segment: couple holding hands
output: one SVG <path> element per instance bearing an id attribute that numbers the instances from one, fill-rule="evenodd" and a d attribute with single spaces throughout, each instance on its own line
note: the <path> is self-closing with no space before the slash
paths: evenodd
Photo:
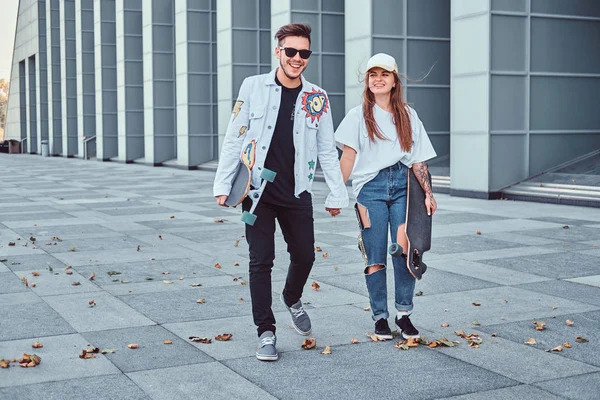
<path id="1" fill-rule="evenodd" d="M 426 161 L 437 155 L 416 112 L 404 102 L 398 68 L 392 56 L 380 52 L 369 59 L 365 76 L 362 104 L 350 110 L 334 132 L 329 98 L 324 90 L 306 80 L 302 75 L 310 60 L 311 28 L 305 24 L 289 24 L 280 28 L 275 36 L 278 42 L 275 53 L 280 65 L 267 74 L 248 77 L 243 81 L 227 130 L 214 183 L 213 191 L 219 205 L 225 206 L 239 162 L 241 149 L 254 140 L 256 144 L 255 162 L 252 172 L 252 186 L 260 186 L 260 174 L 263 167 L 277 172 L 277 179 L 267 185 L 254 212 L 257 218 L 253 226 L 246 225 L 246 239 L 249 245 L 249 282 L 254 323 L 257 327 L 258 339 L 256 358 L 265 361 L 277 360 L 275 317 L 272 310 L 271 272 L 275 256 L 275 220 L 279 223 L 290 257 L 287 279 L 280 299 L 290 314 L 294 328 L 302 335 L 310 335 L 312 328 L 310 319 L 301 302 L 302 293 L 315 259 L 313 209 L 311 191 L 318 159 L 327 184 L 331 191 L 325 201 L 325 208 L 334 218 L 349 202 L 345 181 L 351 178 L 359 229 L 359 246 L 365 265 L 364 272 L 377 337 L 391 340 L 392 334 L 388 321 L 386 271 L 388 232 L 396 239 L 398 229 L 405 230 L 408 168 L 412 169 L 425 193 L 425 204 L 429 213 L 433 214 L 437 207 L 429 181 Z M 393 257 L 396 309 L 395 324 L 404 338 L 418 337 L 419 332 L 410 321 L 410 314 L 413 309 L 415 278 L 408 272 L 403 259 Z M 247 197 L 241 205 L 244 210 L 249 210 L 253 202 Z M 337 146 L 344 152 L 339 160 Z M 406 250 L 406 243 L 400 239 L 399 244 Z"/>

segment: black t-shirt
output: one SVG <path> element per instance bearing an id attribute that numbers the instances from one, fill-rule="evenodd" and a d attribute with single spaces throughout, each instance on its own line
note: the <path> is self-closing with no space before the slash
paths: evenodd
<path id="1" fill-rule="evenodd" d="M 295 185 L 295 175 L 294 168 L 295 160 L 294 131 L 294 125 L 295 107 L 296 101 L 302 89 L 302 84 L 295 88 L 288 88 L 282 85 L 280 81 L 275 76 L 275 82 L 282 88 L 281 99 L 277 120 L 272 138 L 265 162 L 265 167 L 277 173 L 275 180 L 271 183 L 268 183 L 260 200 L 272 204 L 281 206 L 298 207 L 312 207 L 312 201 L 309 193 L 305 191 L 301 193 L 299 198 L 294 197 Z"/>

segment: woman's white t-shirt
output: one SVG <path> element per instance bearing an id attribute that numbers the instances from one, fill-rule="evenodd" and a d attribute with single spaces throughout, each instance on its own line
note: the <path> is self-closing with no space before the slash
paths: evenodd
<path id="1" fill-rule="evenodd" d="M 338 148 L 343 149 L 345 145 L 351 147 L 357 152 L 354 166 L 351 176 L 354 196 L 357 197 L 364 185 L 377 176 L 380 170 L 400 162 L 410 168 L 415 163 L 426 161 L 437 156 L 422 123 L 415 110 L 408 106 L 412 132 L 413 145 L 409 152 L 405 152 L 401 148 L 393 120 L 393 114 L 384 110 L 377 105 L 374 106 L 373 114 L 375 120 L 386 140 L 376 139 L 373 143 L 369 139 L 363 113 L 362 104 L 350 110 L 338 127 L 335 133 Z"/>

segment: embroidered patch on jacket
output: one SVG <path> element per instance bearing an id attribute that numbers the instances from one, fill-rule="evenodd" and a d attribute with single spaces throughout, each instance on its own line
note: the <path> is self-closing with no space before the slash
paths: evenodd
<path id="1" fill-rule="evenodd" d="M 328 99 L 324 92 L 313 89 L 312 92 L 305 93 L 302 99 L 303 109 L 306 113 L 306 118 L 310 117 L 313 123 L 315 119 L 319 120 L 323 113 L 328 111 Z"/>
<path id="2" fill-rule="evenodd" d="M 242 163 L 246 165 L 248 169 L 252 169 L 254 165 L 255 161 L 256 144 L 256 140 L 252 140 L 245 146 L 243 150 L 241 155 L 241 159 Z"/>
<path id="3" fill-rule="evenodd" d="M 241 108 L 244 103 L 244 101 L 237 100 L 235 104 L 232 111 L 233 117 L 232 121 L 234 121 L 237 117 L 241 110 Z"/>
<path id="4" fill-rule="evenodd" d="M 247 130 L 247 125 L 246 127 L 245 125 L 240 128 L 238 137 L 240 137 L 245 134 Z"/>
<path id="5" fill-rule="evenodd" d="M 308 162 L 309 170 L 314 170 L 315 168 L 315 161 L 313 160 L 311 160 Z"/>

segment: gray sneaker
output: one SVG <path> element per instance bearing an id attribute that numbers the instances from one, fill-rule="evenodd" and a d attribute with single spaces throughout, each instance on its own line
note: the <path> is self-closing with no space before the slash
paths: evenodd
<path id="1" fill-rule="evenodd" d="M 276 337 L 273 332 L 269 331 L 265 331 L 259 338 L 256 354 L 257 359 L 264 361 L 274 361 L 278 360 L 278 355 L 276 347 Z"/>
<path id="2" fill-rule="evenodd" d="M 292 323 L 296 331 L 300 334 L 305 336 L 310 335 L 311 331 L 311 322 L 309 317 L 303 307 L 301 300 L 300 300 L 289 308 L 284 301 L 283 292 L 280 297 L 282 303 L 290 313 L 292 319 Z"/>

